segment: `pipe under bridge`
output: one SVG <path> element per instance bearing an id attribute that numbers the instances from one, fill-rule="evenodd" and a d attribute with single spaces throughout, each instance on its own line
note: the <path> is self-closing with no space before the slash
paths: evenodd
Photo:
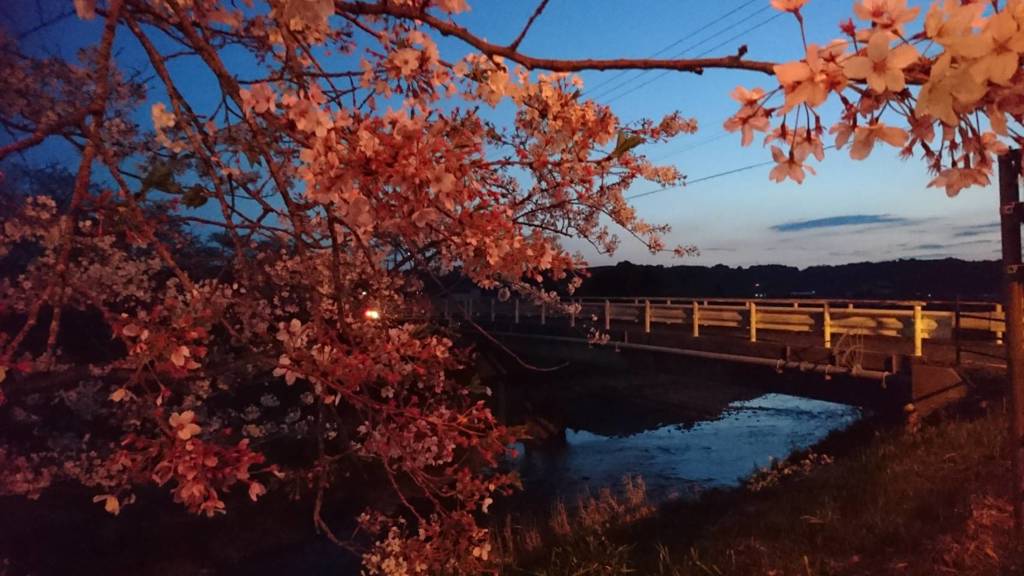
<path id="1" fill-rule="evenodd" d="M 438 307 L 449 321 L 477 327 L 496 343 L 528 358 L 599 365 L 608 361 L 608 353 L 617 354 L 617 369 L 640 369 L 706 371 L 715 364 L 714 376 L 727 379 L 740 377 L 768 381 L 771 390 L 888 410 L 909 408 L 926 412 L 965 394 L 962 367 L 979 367 L 998 370 L 1005 366 L 1003 343 L 1005 315 L 999 303 L 978 301 L 813 299 L 764 299 L 637 297 L 591 297 L 535 302 L 462 294 L 445 299 Z M 623 355 L 634 360 L 623 365 Z"/>

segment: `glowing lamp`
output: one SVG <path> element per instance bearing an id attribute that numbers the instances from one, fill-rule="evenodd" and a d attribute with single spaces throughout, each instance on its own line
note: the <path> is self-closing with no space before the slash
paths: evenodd
<path id="1" fill-rule="evenodd" d="M 376 309 L 367 309 L 364 313 L 364 317 L 369 320 L 379 320 L 381 316 L 380 311 Z"/>

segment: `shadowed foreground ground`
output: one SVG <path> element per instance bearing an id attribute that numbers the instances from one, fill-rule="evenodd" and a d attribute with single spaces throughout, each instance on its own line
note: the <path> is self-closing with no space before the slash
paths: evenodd
<path id="1" fill-rule="evenodd" d="M 742 490 L 711 491 L 695 502 L 673 502 L 655 511 L 637 490 L 624 490 L 626 496 L 604 498 L 599 494 L 583 506 L 547 516 L 494 517 L 501 542 L 496 552 L 510 559 L 505 575 L 585 575 L 640 574 L 661 576 L 730 575 L 1011 575 L 1024 573 L 1024 561 L 1012 538 L 1009 498 L 1009 465 L 1006 445 L 1007 414 L 1001 397 L 978 395 L 946 414 L 938 414 L 912 431 L 865 422 L 825 440 L 815 451 L 833 456 L 835 462 L 811 466 L 809 473 L 794 465 L 794 473 L 763 476 L 765 487 L 757 492 Z M 354 574 L 359 572 L 352 558 L 313 532 L 309 502 L 289 502 L 286 490 L 277 490 L 258 506 L 233 505 L 231 514 L 211 520 L 189 517 L 162 492 L 149 494 L 114 519 L 81 490 L 56 488 L 34 503 L 21 498 L 0 498 L 0 576 L 86 574 Z M 341 509 L 332 520 L 339 529 L 354 511 Z"/>

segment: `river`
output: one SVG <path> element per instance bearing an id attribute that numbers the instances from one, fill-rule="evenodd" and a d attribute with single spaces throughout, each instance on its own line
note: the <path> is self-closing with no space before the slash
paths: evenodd
<path id="1" fill-rule="evenodd" d="M 772 459 L 782 459 L 794 451 L 812 446 L 833 431 L 848 427 L 860 417 L 861 411 L 854 407 L 779 394 L 765 394 L 752 399 L 734 401 L 716 418 L 695 422 L 674 423 L 628 434 L 608 435 L 585 429 L 566 429 L 565 442 L 535 446 L 517 445 L 515 464 L 523 479 L 526 499 L 538 504 L 560 499 L 571 502 L 584 491 L 620 487 L 623 476 L 642 476 L 647 486 L 648 494 L 655 502 L 694 496 L 704 489 L 735 486 L 757 469 L 769 465 Z"/>

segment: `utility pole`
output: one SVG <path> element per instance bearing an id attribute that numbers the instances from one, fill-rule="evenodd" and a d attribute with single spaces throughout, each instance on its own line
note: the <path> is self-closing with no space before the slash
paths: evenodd
<path id="1" fill-rule="evenodd" d="M 1021 172 L 1021 150 L 1015 149 L 999 157 L 999 183 L 1002 248 L 1002 260 L 1004 271 L 1004 294 L 1007 370 L 1010 392 L 1011 409 L 1010 438 L 1012 468 L 1014 521 L 1018 535 L 1024 533 L 1024 267 L 1022 261 L 1021 228 L 1024 209 L 1020 201 L 1019 184 Z"/>

